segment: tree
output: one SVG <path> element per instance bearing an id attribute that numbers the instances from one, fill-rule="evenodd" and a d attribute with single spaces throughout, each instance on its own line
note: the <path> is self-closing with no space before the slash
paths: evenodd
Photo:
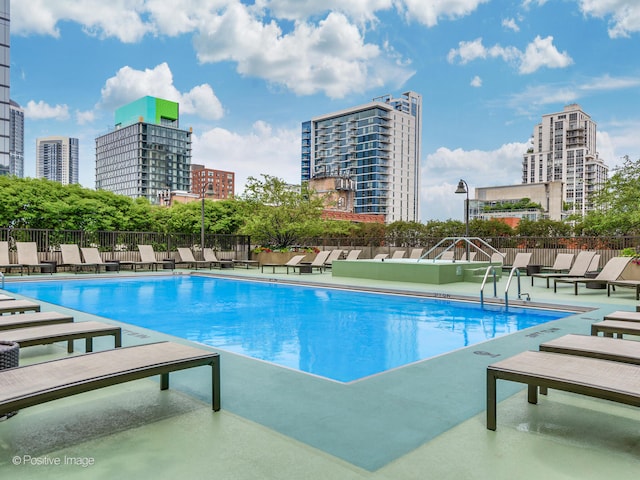
<path id="1" fill-rule="evenodd" d="M 284 248 L 301 243 L 301 238 L 314 237 L 323 234 L 323 223 L 321 217 L 323 206 L 323 200 L 308 189 L 307 184 L 293 186 L 278 178 L 262 174 L 262 180 L 250 176 L 247 180 L 247 184 L 243 195 L 245 224 L 240 228 L 240 233 L 250 235 L 255 243 L 259 243 L 277 248 Z"/>
<path id="2" fill-rule="evenodd" d="M 544 237 L 562 237 L 571 235 L 573 228 L 570 224 L 560 221 L 556 221 L 548 219 L 542 219 L 535 221 L 527 219 L 521 219 L 515 230 L 517 234 L 521 236 Z"/>
<path id="3" fill-rule="evenodd" d="M 623 164 L 616 169 L 614 174 L 605 182 L 602 189 L 595 193 L 591 199 L 595 208 L 585 216 L 579 227 L 583 234 L 635 235 L 640 233 L 640 160 L 633 161 L 625 155 Z"/>

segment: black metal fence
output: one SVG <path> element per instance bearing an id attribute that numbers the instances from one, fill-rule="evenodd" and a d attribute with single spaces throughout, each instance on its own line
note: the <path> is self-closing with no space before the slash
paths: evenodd
<path id="1" fill-rule="evenodd" d="M 82 247 L 97 247 L 104 255 L 105 260 L 113 259 L 134 261 L 138 258 L 138 244 L 151 244 L 156 252 L 167 252 L 167 257 L 179 247 L 193 247 L 195 251 L 201 249 L 201 241 L 200 234 L 190 234 L 147 232 L 108 232 L 104 231 L 90 232 L 75 230 L 23 229 L 0 229 L 0 241 L 8 241 L 12 250 L 16 242 L 36 242 L 39 251 L 45 256 L 42 260 L 55 260 L 59 253 L 61 244 L 76 244 Z M 218 235 L 210 234 L 205 236 L 205 247 L 214 248 L 219 258 L 246 259 L 250 257 L 250 237 L 243 235 Z"/>

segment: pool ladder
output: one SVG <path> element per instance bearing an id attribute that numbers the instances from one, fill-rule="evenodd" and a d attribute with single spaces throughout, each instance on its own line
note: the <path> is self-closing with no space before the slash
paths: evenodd
<path id="1" fill-rule="evenodd" d="M 513 267 L 510 272 L 505 290 L 505 307 L 508 308 L 509 303 L 508 295 L 510 284 L 514 274 L 515 273 L 517 280 L 517 294 L 519 301 L 524 296 L 526 296 L 526 300 L 530 302 L 530 294 L 521 291 L 520 272 L 517 267 Z M 490 273 L 492 273 L 493 280 L 494 298 L 497 298 L 497 278 L 495 268 L 496 266 L 490 265 L 485 272 L 480 291 L 480 298 L 481 308 L 484 304 L 484 288 Z"/>

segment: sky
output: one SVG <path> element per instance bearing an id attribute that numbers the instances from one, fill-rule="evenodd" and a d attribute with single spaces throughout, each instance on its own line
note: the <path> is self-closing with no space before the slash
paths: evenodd
<path id="1" fill-rule="evenodd" d="M 11 5 L 11 98 L 25 110 L 25 176 L 35 177 L 35 138 L 57 135 L 80 139 L 80 184 L 95 188 L 95 138 L 113 129 L 115 109 L 148 94 L 180 103 L 180 128 L 193 128 L 192 162 L 236 173 L 236 194 L 242 194 L 248 176 L 272 175 L 294 184 L 300 184 L 301 123 L 316 116 L 363 104 L 378 96 L 415 91 L 423 96 L 423 121 L 419 221 L 464 219 L 464 197 L 454 193 L 459 179 L 465 179 L 472 193 L 476 187 L 521 184 L 522 160 L 535 127 L 545 114 L 561 112 L 566 104 L 578 103 L 597 124 L 598 154 L 612 170 L 627 156 L 640 160 L 640 0 L 108 0 L 12 0 Z"/>

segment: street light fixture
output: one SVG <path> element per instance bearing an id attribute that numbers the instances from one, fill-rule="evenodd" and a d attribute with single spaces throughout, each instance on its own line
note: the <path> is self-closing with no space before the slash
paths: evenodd
<path id="1" fill-rule="evenodd" d="M 213 193 L 213 185 L 210 183 L 202 186 L 202 190 L 201 211 L 201 250 L 203 250 L 205 245 L 204 246 L 205 240 L 205 200 L 206 194 L 210 194 Z"/>
<path id="2" fill-rule="evenodd" d="M 468 185 L 464 179 L 460 179 L 455 192 L 457 194 L 466 194 L 465 207 L 465 221 L 466 253 L 466 260 L 470 262 L 469 241 L 468 239 L 469 235 L 469 189 Z"/>

